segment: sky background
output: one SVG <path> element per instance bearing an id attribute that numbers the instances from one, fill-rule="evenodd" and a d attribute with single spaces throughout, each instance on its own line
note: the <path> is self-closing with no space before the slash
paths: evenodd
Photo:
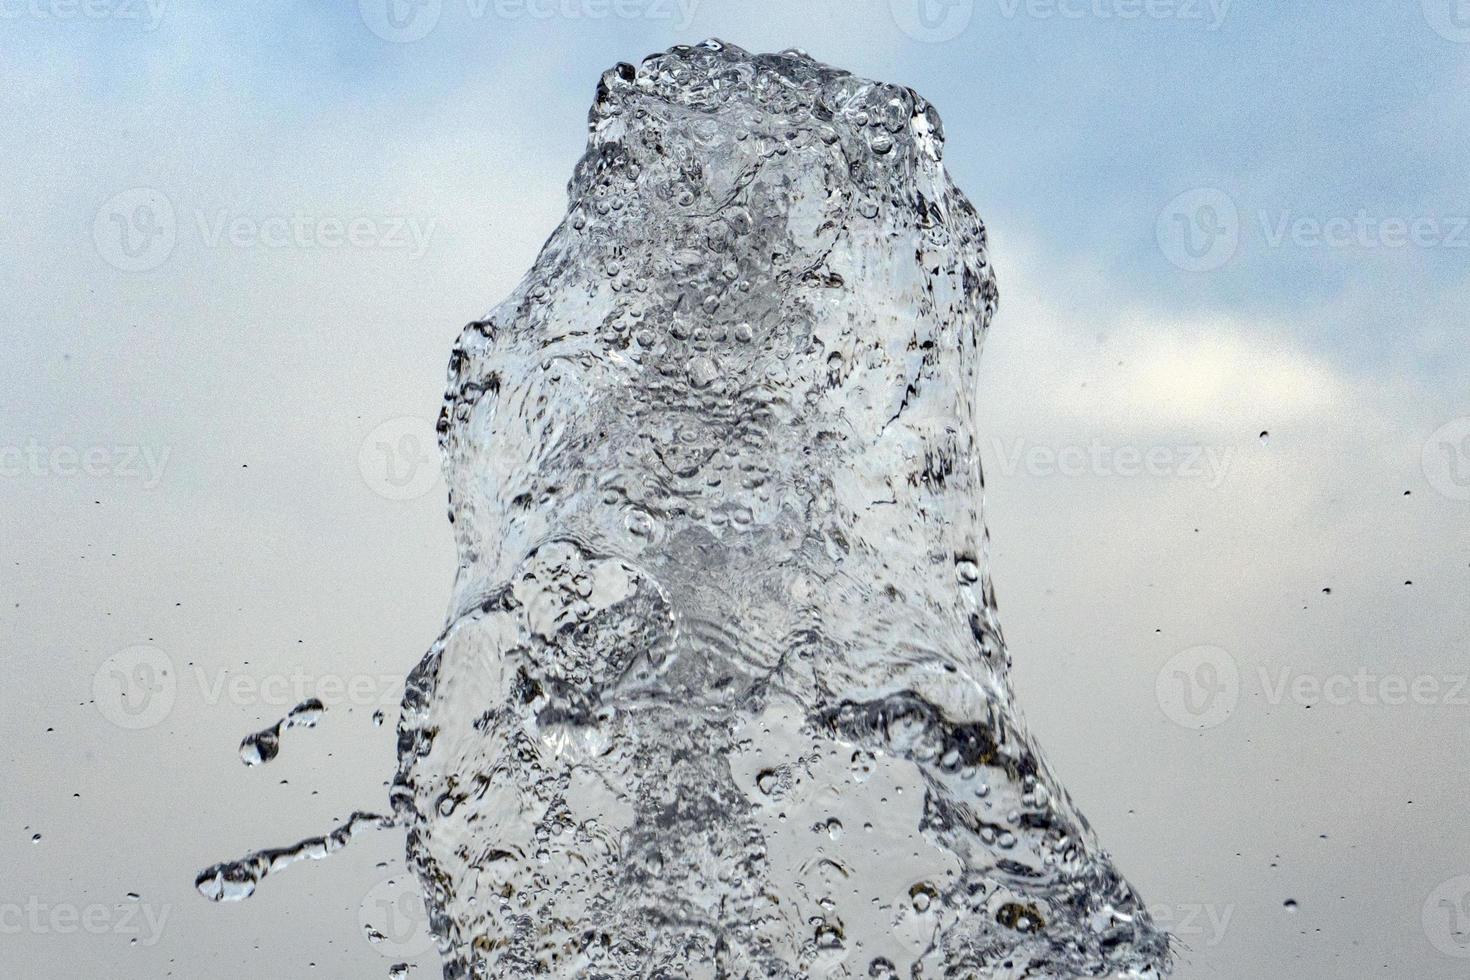
<path id="1" fill-rule="evenodd" d="M 1240 0 L 466 0 L 210 3 L 164 0 L 0 0 L 0 366 L 0 657 L 0 973 L 8 977 L 380 977 L 400 958 L 436 974 L 394 833 L 269 880 L 249 903 L 213 907 L 192 891 L 202 866 L 327 831 L 355 809 L 385 809 L 400 681 L 440 629 L 455 562 L 431 441 L 449 349 L 460 328 L 507 295 L 561 215 L 597 75 L 614 63 L 713 35 L 755 51 L 798 47 L 857 74 L 913 86 L 943 114 L 949 170 L 987 222 L 1002 295 L 980 382 L 992 560 L 1020 703 L 1054 768 L 1157 917 L 1181 939 L 1180 978 L 1465 977 L 1470 970 L 1470 685 L 1470 198 L 1470 2 L 1381 0 L 1302 5 Z M 237 742 L 311 695 L 328 704 L 319 729 L 287 732 L 279 760 L 247 771 Z"/>

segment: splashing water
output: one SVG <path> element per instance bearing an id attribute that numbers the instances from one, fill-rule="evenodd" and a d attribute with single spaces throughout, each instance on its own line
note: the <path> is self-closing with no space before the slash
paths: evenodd
<path id="1" fill-rule="evenodd" d="M 199 873 L 195 882 L 196 890 L 212 901 L 240 901 L 253 895 L 259 882 L 268 875 L 303 860 L 320 860 L 344 848 L 364 829 L 382 829 L 395 825 L 392 818 L 370 813 L 356 812 L 347 821 L 327 835 L 309 838 L 289 847 L 266 849 L 254 852 L 239 860 L 215 865 Z"/>
<path id="2" fill-rule="evenodd" d="M 589 146 L 571 181 L 569 211 L 512 297 L 464 331 L 453 352 L 440 436 L 460 563 L 447 627 L 409 677 L 400 717 L 392 820 L 403 827 L 449 980 L 465 978 L 1158 977 L 1169 972 L 1169 946 L 1042 760 L 1016 712 L 988 569 L 975 408 L 978 353 L 997 298 L 982 222 L 943 168 L 939 115 L 911 90 L 855 78 L 796 52 L 758 56 L 711 40 L 607 71 L 591 111 Z M 284 860 L 269 852 L 201 874 L 201 891 L 220 898 Z"/>
<path id="3" fill-rule="evenodd" d="M 279 755 L 281 730 L 299 727 L 314 728 L 326 709 L 321 700 L 313 698 L 299 704 L 290 711 L 286 717 L 272 726 L 247 736 L 242 740 L 239 751 L 244 764 L 251 767 L 268 763 Z"/>
<path id="4" fill-rule="evenodd" d="M 1167 946 L 1038 755 L 1014 710 L 986 562 L 974 401 L 979 345 L 997 299 L 980 220 L 943 171 L 940 117 L 911 90 L 857 79 L 795 52 L 761 57 L 710 41 L 606 72 L 590 115 L 590 144 L 571 181 L 569 213 L 513 296 L 460 336 L 439 427 L 461 564 L 448 628 L 408 680 L 394 798 L 450 977 L 1137 976 L 1167 970 Z"/>

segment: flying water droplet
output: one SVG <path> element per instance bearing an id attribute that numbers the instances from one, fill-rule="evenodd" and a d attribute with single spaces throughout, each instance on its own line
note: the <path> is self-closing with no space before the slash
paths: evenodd
<path id="1" fill-rule="evenodd" d="M 285 718 L 268 728 L 247 736 L 241 742 L 239 751 L 242 761 L 248 766 L 256 766 L 270 762 L 279 754 L 282 729 L 299 728 L 314 728 L 326 710 L 320 699 L 309 699 L 294 707 Z"/>
<path id="2" fill-rule="evenodd" d="M 374 814 L 358 812 L 352 815 L 349 820 L 325 836 L 306 839 L 293 846 L 256 851 L 239 860 L 215 865 L 200 873 L 195 880 L 196 889 L 205 897 L 216 902 L 240 901 L 253 895 L 260 881 L 270 874 L 303 860 L 320 860 L 333 854 L 350 844 L 353 838 L 364 829 L 378 829 L 394 826 L 394 819 Z"/>

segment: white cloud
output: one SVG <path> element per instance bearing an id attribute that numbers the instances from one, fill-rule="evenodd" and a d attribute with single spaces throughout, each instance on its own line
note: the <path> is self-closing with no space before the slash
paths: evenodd
<path id="1" fill-rule="evenodd" d="M 1328 360 L 1290 341 L 1290 330 L 1279 324 L 1249 324 L 1227 314 L 1183 318 L 1135 307 L 1110 312 L 1116 296 L 1090 294 L 1095 307 L 1084 312 L 1050 300 L 1042 293 L 1076 295 L 1077 282 L 1067 278 L 1047 279 L 1025 260 L 1002 267 L 1002 304 L 988 340 L 982 377 L 983 402 L 1002 419 L 1030 419 L 1045 427 L 1060 425 L 1112 436 L 1127 434 L 1156 438 L 1163 434 L 1186 435 L 1205 441 L 1233 441 L 1271 426 L 1313 424 L 1342 412 L 1352 397 L 1353 382 Z"/>

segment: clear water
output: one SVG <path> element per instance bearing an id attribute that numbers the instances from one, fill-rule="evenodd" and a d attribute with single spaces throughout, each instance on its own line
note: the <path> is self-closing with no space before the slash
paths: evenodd
<path id="1" fill-rule="evenodd" d="M 1168 972 L 1169 948 L 1044 763 L 1016 712 L 988 569 L 976 422 L 978 355 L 997 297 L 982 222 L 943 170 L 940 117 L 911 90 L 855 78 L 796 52 L 761 56 L 709 41 L 605 72 L 590 115 L 590 144 L 571 181 L 569 213 L 513 295 L 459 338 L 439 429 L 461 566 L 447 627 L 409 678 L 400 719 L 392 822 L 406 830 L 408 859 L 422 886 L 447 978 L 1157 977 Z M 213 868 L 199 879 L 209 897 L 235 897 L 304 846 Z"/>
<path id="2" fill-rule="evenodd" d="M 270 762 L 279 755 L 281 734 L 284 729 L 299 728 L 314 728 L 326 710 L 320 699 L 312 698 L 297 705 L 282 719 L 274 725 L 246 736 L 241 743 L 239 751 L 243 764 L 252 767 Z"/>
<path id="3" fill-rule="evenodd" d="M 253 895 L 260 881 L 268 875 L 305 860 L 321 860 L 349 845 L 356 834 L 365 829 L 382 829 L 393 825 L 392 818 L 370 813 L 356 812 L 344 823 L 326 835 L 309 838 L 289 847 L 264 849 L 254 852 L 239 860 L 221 863 L 200 872 L 196 879 L 196 887 L 201 894 L 213 901 L 240 901 Z"/>

